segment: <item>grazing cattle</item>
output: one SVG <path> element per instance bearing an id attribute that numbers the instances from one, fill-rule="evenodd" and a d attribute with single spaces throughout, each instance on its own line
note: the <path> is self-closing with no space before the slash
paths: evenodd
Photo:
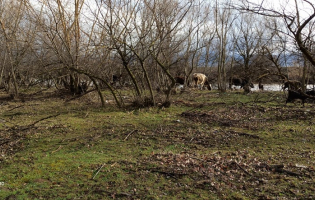
<path id="1" fill-rule="evenodd" d="M 88 86 L 87 82 L 84 81 L 82 82 L 78 85 L 78 90 L 80 95 L 86 93 L 88 88 Z"/>
<path id="2" fill-rule="evenodd" d="M 296 100 L 301 100 L 302 102 L 303 108 L 304 106 L 305 101 L 308 97 L 308 96 L 302 93 L 300 89 L 299 91 L 294 91 L 289 89 L 288 92 L 288 96 L 286 102 L 286 104 L 290 102 L 294 102 Z"/>
<path id="3" fill-rule="evenodd" d="M 297 90 L 302 87 L 302 85 L 300 81 L 292 80 L 288 80 L 284 82 L 283 90 L 287 89 L 288 87 L 288 90 Z"/>
<path id="4" fill-rule="evenodd" d="M 208 81 L 208 80 L 207 76 L 201 73 L 194 73 L 193 76 L 194 86 L 199 88 L 202 89 L 203 89 L 204 85 L 205 86 L 209 89 L 207 90 L 212 90 L 211 84 Z"/>
<path id="5" fill-rule="evenodd" d="M 248 79 L 244 78 L 240 78 L 230 77 L 229 80 L 229 88 L 232 89 L 232 85 L 239 86 L 242 88 L 244 88 L 244 86 L 248 86 L 247 85 L 252 88 L 254 88 L 254 86 L 252 82 Z"/>
<path id="6" fill-rule="evenodd" d="M 176 84 L 184 85 L 185 83 L 185 78 L 183 77 L 178 76 L 176 77 L 175 78 Z"/>
<path id="7" fill-rule="evenodd" d="M 122 74 L 121 76 L 121 74 L 119 75 L 114 75 L 116 74 L 112 75 L 112 82 L 110 83 L 112 86 L 116 86 L 121 85 Z"/>
<path id="8" fill-rule="evenodd" d="M 306 94 L 311 96 L 315 96 L 315 90 L 310 90 L 306 91 Z"/>
<path id="9" fill-rule="evenodd" d="M 262 81 L 259 81 L 258 86 L 259 90 L 263 90 L 262 91 L 264 90 L 264 87 L 262 83 L 260 82 Z"/>
<path id="10" fill-rule="evenodd" d="M 116 76 L 118 75 L 113 75 L 112 78 L 112 82 L 115 83 L 120 81 L 122 77 L 122 75 Z"/>
<path id="11" fill-rule="evenodd" d="M 314 104 L 315 100 L 315 90 L 314 89 L 312 90 L 308 90 L 305 92 L 307 96 L 308 94 L 310 96 L 308 102 L 313 102 Z"/>

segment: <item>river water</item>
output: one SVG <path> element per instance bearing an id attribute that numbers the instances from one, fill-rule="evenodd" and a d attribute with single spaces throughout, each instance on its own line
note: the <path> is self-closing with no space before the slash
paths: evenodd
<path id="1" fill-rule="evenodd" d="M 282 91 L 283 84 L 263 84 L 264 88 L 264 91 Z M 311 84 L 313 85 L 307 85 L 307 90 L 315 90 L 315 85 Z M 251 88 L 251 91 L 259 91 L 258 84 L 254 84 L 254 88 Z M 240 86 L 232 86 L 233 89 L 241 89 Z M 213 89 L 218 89 L 217 85 L 213 84 L 212 85 Z M 228 84 L 227 87 L 228 89 Z M 182 85 L 181 87 L 183 87 Z"/>
<path id="2" fill-rule="evenodd" d="M 263 84 L 264 88 L 264 90 L 269 91 L 280 91 L 282 90 L 283 84 Z M 254 88 L 250 89 L 253 91 L 257 91 L 259 90 L 258 85 L 259 84 L 254 84 Z M 313 89 L 314 91 L 315 87 L 314 85 L 307 85 L 307 88 L 308 90 Z M 240 88 L 239 86 L 238 88 Z"/>

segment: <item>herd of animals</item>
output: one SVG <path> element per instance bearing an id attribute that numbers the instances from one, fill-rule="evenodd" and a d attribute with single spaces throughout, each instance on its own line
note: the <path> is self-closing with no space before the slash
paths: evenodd
<path id="1" fill-rule="evenodd" d="M 196 87 L 202 90 L 205 86 L 208 90 L 212 90 L 212 87 L 206 75 L 201 73 L 195 73 L 192 75 L 193 83 L 194 87 Z M 232 86 L 239 86 L 242 88 L 249 87 L 254 88 L 254 86 L 252 82 L 247 79 L 243 78 L 238 78 L 234 77 L 229 79 L 229 88 L 232 89 Z M 176 77 L 175 78 L 176 84 L 183 85 L 185 84 L 185 78 L 183 77 L 178 76 Z M 260 82 L 259 84 L 259 88 L 263 90 L 263 84 L 262 86 Z"/>
<path id="2" fill-rule="evenodd" d="M 294 80 L 286 80 L 283 85 L 283 90 L 288 90 L 288 95 L 286 100 L 286 104 L 290 102 L 293 102 L 297 100 L 301 100 L 302 102 L 303 108 L 306 99 L 315 99 L 315 90 L 308 90 L 304 93 L 301 88 L 302 88 L 302 86 L 301 82 Z M 240 86 L 240 88 L 242 88 L 246 91 L 250 91 L 249 87 L 254 89 L 254 84 L 248 79 L 244 78 L 240 78 L 233 77 L 229 78 L 229 89 L 232 89 L 232 86 Z M 207 76 L 205 74 L 199 73 L 194 73 L 193 76 L 193 86 L 202 89 L 205 87 L 209 90 L 212 90 L 212 87 L 208 80 Z M 185 79 L 182 77 L 175 77 L 176 83 L 179 84 L 183 85 L 185 83 Z M 259 90 L 264 90 L 263 84 L 259 81 L 258 86 Z"/>
<path id="3" fill-rule="evenodd" d="M 301 82 L 293 80 L 286 80 L 283 84 L 283 90 L 288 90 L 288 95 L 286 100 L 286 104 L 297 100 L 301 100 L 302 102 L 303 107 L 306 100 L 307 99 L 311 99 L 315 100 L 315 90 L 308 90 L 305 92 L 301 91 L 302 86 Z M 206 75 L 202 73 L 193 73 L 192 77 L 193 85 L 194 87 L 199 89 L 201 90 L 205 89 L 212 90 L 212 86 L 209 81 Z M 230 78 L 229 79 L 229 89 L 232 89 L 232 86 L 239 86 L 244 89 L 244 91 L 248 93 L 250 90 L 250 88 L 254 88 L 254 84 L 249 80 L 251 79 L 232 77 Z M 185 85 L 185 78 L 180 76 L 176 76 L 175 79 L 177 85 Z M 121 79 L 121 76 L 113 75 L 113 84 Z M 264 90 L 264 85 L 260 82 L 259 81 L 258 86 L 259 90 Z"/>

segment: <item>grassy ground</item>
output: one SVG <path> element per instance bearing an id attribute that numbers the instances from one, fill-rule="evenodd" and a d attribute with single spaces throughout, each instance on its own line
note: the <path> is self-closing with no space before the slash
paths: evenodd
<path id="1" fill-rule="evenodd" d="M 156 108 L 131 108 L 120 110 L 109 104 L 106 108 L 101 108 L 96 95 L 91 93 L 76 100 L 66 101 L 67 97 L 51 91 L 25 97 L 23 101 L 6 99 L 5 95 L 1 95 L 0 128 L 0 199 L 311 199 L 315 199 L 314 163 L 315 135 L 314 104 L 309 103 L 303 108 L 298 104 L 284 105 L 285 97 L 283 93 L 256 92 L 246 95 L 239 92 L 218 93 L 217 91 L 186 91 L 173 97 L 172 107 L 166 109 Z"/>

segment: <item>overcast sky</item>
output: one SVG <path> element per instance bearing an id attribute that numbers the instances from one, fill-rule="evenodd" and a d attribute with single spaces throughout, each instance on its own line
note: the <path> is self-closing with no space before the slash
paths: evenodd
<path id="1" fill-rule="evenodd" d="M 292 13 L 292 15 L 295 15 L 296 11 L 295 6 L 295 0 L 249 0 L 250 2 L 258 4 L 262 4 L 263 7 L 270 9 L 275 9 L 280 12 L 284 10 L 285 10 L 286 13 Z M 314 11 L 310 5 L 302 0 L 297 0 L 298 4 L 298 8 L 302 17 L 307 17 L 314 13 Z M 314 0 L 310 0 L 310 1 L 315 7 L 315 2 Z"/>

